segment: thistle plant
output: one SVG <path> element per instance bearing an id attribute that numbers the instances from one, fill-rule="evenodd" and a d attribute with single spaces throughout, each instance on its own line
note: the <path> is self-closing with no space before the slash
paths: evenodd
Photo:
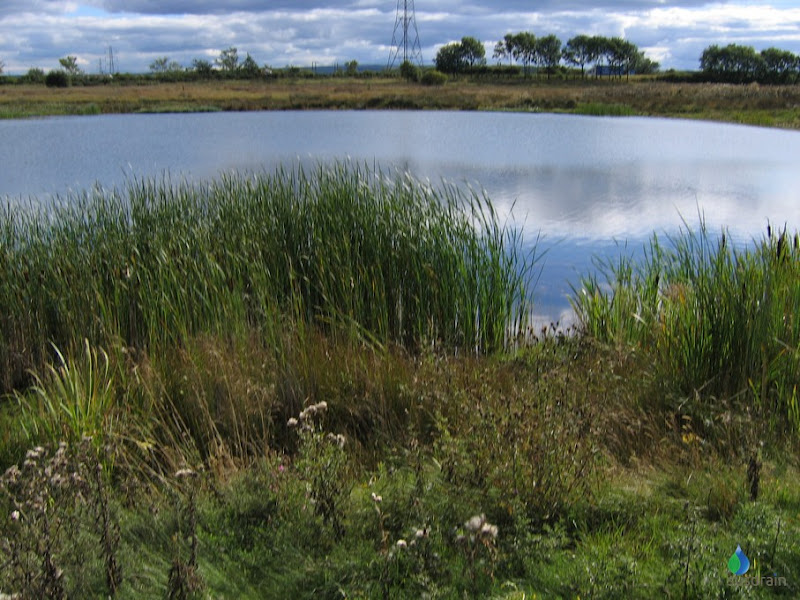
<path id="1" fill-rule="evenodd" d="M 119 531 L 110 502 L 97 453 L 91 439 L 86 438 L 72 447 L 62 441 L 53 453 L 41 445 L 29 450 L 21 466 L 11 466 L 0 479 L 0 510 L 8 517 L 0 519 L 0 550 L 7 558 L 0 568 L 3 581 L 22 598 L 62 598 L 85 595 L 88 584 L 80 576 L 94 559 L 102 559 L 108 596 L 114 596 L 122 583 L 122 575 L 118 560 Z M 92 553 L 88 545 L 99 541 L 99 556 Z"/>
<path id="2" fill-rule="evenodd" d="M 308 498 L 316 514 L 322 518 L 325 525 L 331 527 L 335 539 L 339 540 L 344 535 L 343 514 L 343 505 L 349 491 L 346 475 L 347 455 L 345 451 L 346 439 L 344 435 L 324 432 L 324 416 L 328 409 L 328 402 L 322 401 L 305 408 L 297 417 L 289 419 L 286 425 L 296 430 L 299 440 L 297 468 L 306 485 Z"/>
<path id="3" fill-rule="evenodd" d="M 198 473 L 190 468 L 182 468 L 177 471 L 174 476 L 178 483 L 178 487 L 183 501 L 179 507 L 178 524 L 178 530 L 175 535 L 175 556 L 169 572 L 167 597 L 171 600 L 187 600 L 198 596 L 203 586 L 203 581 L 198 571 L 198 563 L 197 559 L 198 549 L 196 496 L 198 481 Z M 188 558 L 184 559 L 183 554 L 183 546 L 186 541 L 189 545 Z"/>

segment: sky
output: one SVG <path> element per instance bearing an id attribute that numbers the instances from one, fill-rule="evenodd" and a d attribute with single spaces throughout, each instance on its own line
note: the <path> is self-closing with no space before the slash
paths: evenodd
<path id="1" fill-rule="evenodd" d="M 7 74 L 23 74 L 34 66 L 46 71 L 59 67 L 58 58 L 75 55 L 82 70 L 93 74 L 107 68 L 108 50 L 111 46 L 118 72 L 147 72 L 155 58 L 166 57 L 188 67 L 195 58 L 213 62 L 224 48 L 237 47 L 240 58 L 249 53 L 258 64 L 272 67 L 330 65 L 356 60 L 361 64 L 386 64 L 389 58 L 398 2 L 394 0 L 212 0 L 0 0 L 0 58 Z M 697 69 L 702 50 L 712 44 L 736 43 L 753 46 L 758 50 L 773 46 L 800 54 L 800 0 L 745 0 L 710 2 L 687 0 L 672 2 L 660 0 L 504 0 L 493 2 L 474 0 L 408 0 L 414 6 L 424 64 L 431 64 L 439 47 L 469 34 L 485 43 L 489 62 L 495 42 L 510 32 L 529 31 L 537 35 L 556 34 L 563 42 L 577 34 L 620 36 L 630 40 L 665 69 Z"/>

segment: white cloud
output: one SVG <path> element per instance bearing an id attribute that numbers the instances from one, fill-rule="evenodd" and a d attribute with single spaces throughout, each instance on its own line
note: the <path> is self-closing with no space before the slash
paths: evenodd
<path id="1" fill-rule="evenodd" d="M 223 3 L 206 0 L 4 0 L 0 5 L 0 57 L 9 72 L 23 72 L 32 66 L 48 69 L 58 67 L 58 58 L 70 54 L 78 56 L 87 66 L 95 65 L 112 44 L 123 71 L 146 71 L 153 57 L 166 55 L 188 66 L 193 58 L 212 56 L 222 48 L 236 46 L 242 54 L 249 52 L 258 62 L 279 66 L 315 62 L 341 62 L 355 58 L 363 64 L 384 64 L 393 30 L 396 3 L 376 0 L 336 0 L 323 3 L 315 0 L 231 0 Z M 711 3 L 692 0 L 666 3 L 659 0 L 619 0 L 613 1 L 545 0 L 535 3 L 525 0 L 494 2 L 444 0 L 417 3 L 417 24 L 426 62 L 432 62 L 435 47 L 469 34 L 490 45 L 509 31 L 531 30 L 538 35 L 554 33 L 564 41 L 577 34 L 623 35 L 647 51 L 665 67 L 697 68 L 699 55 L 704 47 L 713 43 L 746 43 L 760 49 L 774 44 L 800 54 L 800 8 L 795 1 L 775 0 L 771 2 Z"/>

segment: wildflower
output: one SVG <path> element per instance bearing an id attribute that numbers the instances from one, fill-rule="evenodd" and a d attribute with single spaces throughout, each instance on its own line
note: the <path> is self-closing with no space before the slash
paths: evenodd
<path id="1" fill-rule="evenodd" d="M 6 470 L 3 477 L 7 482 L 11 484 L 16 483 L 20 475 L 20 470 L 17 465 L 13 465 Z"/>
<path id="2" fill-rule="evenodd" d="M 377 494 L 373 492 L 371 495 L 373 502 L 377 503 L 381 503 L 382 501 L 382 496 L 378 495 Z"/>
<path id="3" fill-rule="evenodd" d="M 401 550 L 405 550 L 408 546 L 407 542 L 403 539 L 399 539 L 396 543 L 396 547 Z"/>
<path id="4" fill-rule="evenodd" d="M 11 520 L 16 522 L 17 521 L 20 519 L 20 513 L 18 510 L 14 510 L 11 514 L 10 516 Z"/>
<path id="5" fill-rule="evenodd" d="M 415 537 L 416 539 L 420 539 L 428 537 L 428 531 L 427 527 L 422 529 L 417 529 L 415 533 Z"/>
<path id="6" fill-rule="evenodd" d="M 289 428 L 293 428 L 297 426 L 298 425 L 298 421 L 296 418 L 292 417 L 287 421 L 287 425 Z"/>
<path id="7" fill-rule="evenodd" d="M 474 533 L 479 531 L 485 522 L 485 515 L 482 514 L 474 516 L 468 520 L 465 524 L 465 528 L 469 531 Z"/>
<path id="8" fill-rule="evenodd" d="M 26 463 L 28 459 L 29 460 L 34 461 L 40 458 L 40 457 L 44 449 L 40 446 L 38 446 L 33 449 L 29 449 L 26 453 Z"/>
<path id="9" fill-rule="evenodd" d="M 481 528 L 480 533 L 486 537 L 489 537 L 496 540 L 498 533 L 498 528 L 496 525 L 492 525 L 485 521 Z"/>
<path id="10" fill-rule="evenodd" d="M 344 435 L 340 434 L 335 435 L 331 433 L 327 434 L 327 439 L 333 443 L 341 448 L 345 446 L 346 439 Z"/>

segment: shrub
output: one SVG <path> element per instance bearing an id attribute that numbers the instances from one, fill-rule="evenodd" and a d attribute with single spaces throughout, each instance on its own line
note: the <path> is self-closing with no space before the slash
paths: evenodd
<path id="1" fill-rule="evenodd" d="M 424 75 L 422 76 L 421 81 L 422 85 L 437 86 L 444 85 L 448 79 L 447 75 L 436 70 L 426 71 Z"/>
<path id="2" fill-rule="evenodd" d="M 32 83 L 45 83 L 45 74 L 43 70 L 38 68 L 31 68 L 23 78 L 25 82 Z"/>
<path id="3" fill-rule="evenodd" d="M 415 82 L 419 80 L 419 70 L 414 64 L 409 61 L 404 61 L 400 67 L 400 73 L 402 77 L 408 81 L 415 81 Z"/>
<path id="4" fill-rule="evenodd" d="M 62 88 L 70 86 L 70 77 L 66 72 L 58 70 L 52 70 L 45 76 L 45 83 L 47 87 L 57 87 Z"/>

